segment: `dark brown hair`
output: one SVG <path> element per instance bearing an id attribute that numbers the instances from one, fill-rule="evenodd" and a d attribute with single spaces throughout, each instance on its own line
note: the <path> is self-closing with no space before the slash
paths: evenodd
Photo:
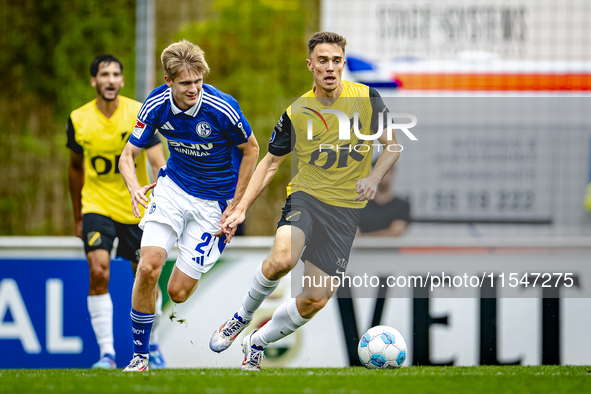
<path id="1" fill-rule="evenodd" d="M 108 54 L 106 55 L 100 55 L 95 58 L 92 62 L 90 68 L 90 74 L 92 77 L 96 77 L 101 63 L 105 63 L 105 66 L 107 66 L 111 63 L 115 63 L 120 66 L 121 74 L 123 71 L 123 66 L 121 62 L 113 55 Z"/>
<path id="2" fill-rule="evenodd" d="M 329 32 L 323 31 L 325 32 L 317 32 L 312 35 L 308 42 L 308 55 L 310 56 L 316 46 L 320 44 L 326 43 L 337 44 L 342 50 L 344 56 L 345 52 L 345 47 L 347 43 L 345 38 L 337 33 Z"/>

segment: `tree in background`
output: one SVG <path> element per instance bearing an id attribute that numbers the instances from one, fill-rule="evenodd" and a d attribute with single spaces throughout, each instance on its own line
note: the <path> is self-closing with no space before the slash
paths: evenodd
<path id="1" fill-rule="evenodd" d="M 280 116 L 291 103 L 292 98 L 297 98 L 312 87 L 312 79 L 306 65 L 308 39 L 318 28 L 318 1 L 300 1 L 294 0 L 274 1 L 255 1 L 225 0 L 215 2 L 215 6 L 205 11 L 204 18 L 197 21 L 184 23 L 171 40 L 187 39 L 201 46 L 211 69 L 211 74 L 204 82 L 210 83 L 237 99 L 243 112 L 250 123 L 261 147 L 261 157 L 265 155 L 272 130 Z M 286 195 L 286 187 L 291 177 L 289 166 L 282 166 L 271 184 L 249 211 L 246 224 L 247 235 L 269 235 L 274 233 Z M 170 44 L 158 42 L 159 48 Z"/>
<path id="2" fill-rule="evenodd" d="M 4 94 L 0 96 L 0 168 L 0 235 L 74 235 L 74 230 L 67 184 L 68 151 L 65 145 L 65 125 L 70 111 L 95 98 L 95 93 L 89 85 L 89 64 L 97 54 L 112 53 L 123 62 L 126 81 L 122 94 L 133 98 L 135 63 L 135 18 L 136 0 L 114 0 L 107 2 L 97 0 L 0 0 L 0 81 Z M 319 0 L 257 0 L 253 1 L 219 0 L 213 2 L 198 0 L 156 1 L 157 66 L 161 51 L 173 41 L 187 38 L 203 47 L 213 72 L 207 81 L 235 97 L 240 103 L 262 147 L 266 147 L 273 127 L 293 97 L 298 97 L 311 87 L 311 79 L 305 65 L 307 40 L 318 27 Z M 247 230 L 249 234 L 272 234 L 285 198 L 285 187 L 290 178 L 289 169 L 282 166 L 281 171 L 265 193 L 250 210 Z M 157 84 L 162 83 L 163 72 L 160 67 L 157 72 Z"/>
<path id="3" fill-rule="evenodd" d="M 89 84 L 89 65 L 97 54 L 112 53 L 121 59 L 125 66 L 126 86 L 121 94 L 133 97 L 134 76 L 135 0 L 121 0 L 106 2 L 99 0 L 26 0 L 16 1 L 0 0 L 0 82 L 4 92 L 0 99 L 0 120 L 3 130 L 0 134 L 0 166 L 2 173 L 0 180 L 0 235 L 72 235 L 74 226 L 67 189 L 67 175 L 68 153 L 65 147 L 65 125 L 70 111 L 97 96 Z"/>

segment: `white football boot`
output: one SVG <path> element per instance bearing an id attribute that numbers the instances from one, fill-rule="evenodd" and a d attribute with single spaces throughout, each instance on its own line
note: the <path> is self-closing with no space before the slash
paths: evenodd
<path id="1" fill-rule="evenodd" d="M 130 363 L 123 371 L 126 372 L 137 372 L 148 371 L 149 367 L 149 362 L 148 358 L 146 358 L 140 355 L 134 355 L 134 356 Z"/>
<path id="2" fill-rule="evenodd" d="M 242 365 L 242 370 L 247 371 L 261 371 L 261 363 L 264 357 L 264 349 L 255 345 L 251 344 L 251 336 L 258 330 L 256 330 L 250 335 L 245 337 L 243 341 L 242 348 L 244 355 L 245 353 L 244 359 Z"/>
<path id="3" fill-rule="evenodd" d="M 221 352 L 230 347 L 230 346 L 237 337 L 248 325 L 251 321 L 244 321 L 236 312 L 233 317 L 226 322 L 215 331 L 211 337 L 209 345 L 211 350 L 215 352 Z"/>

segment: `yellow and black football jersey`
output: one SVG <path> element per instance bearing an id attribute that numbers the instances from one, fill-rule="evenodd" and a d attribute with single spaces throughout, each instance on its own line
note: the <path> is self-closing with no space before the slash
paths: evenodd
<path id="1" fill-rule="evenodd" d="M 343 91 L 337 100 L 330 106 L 325 106 L 316 98 L 313 90 L 309 91 L 293 103 L 280 118 L 274 130 L 269 146 L 269 153 L 280 157 L 293 151 L 292 164 L 297 166 L 297 172 L 288 187 L 288 192 L 303 191 L 323 202 L 335 206 L 350 208 L 363 208 L 367 201 L 353 201 L 357 197 L 356 186 L 358 180 L 367 177 L 371 169 L 373 144 L 380 144 L 377 140 L 359 138 L 353 130 L 357 129 L 358 134 L 372 138 L 374 133 L 378 132 L 379 124 L 386 125 L 387 110 L 378 92 L 366 85 L 343 81 Z M 343 127 L 346 128 L 347 138 L 340 139 Z M 326 110 L 338 110 L 341 114 L 325 112 Z M 380 113 L 384 119 L 380 123 Z"/>
<path id="2" fill-rule="evenodd" d="M 124 181 L 118 169 L 119 158 L 126 145 L 135 124 L 141 103 L 119 95 L 119 105 L 111 118 L 107 118 L 96 106 L 96 99 L 73 111 L 68 122 L 67 133 L 68 139 L 67 146 L 76 153 L 84 154 L 85 180 L 82 192 L 82 214 L 91 213 L 103 215 L 123 224 L 139 224 L 139 218 L 135 218 L 132 212 L 130 196 Z M 140 185 L 149 184 L 145 149 L 140 154 L 135 160 L 137 177 Z M 156 134 L 146 149 L 161 142 Z M 143 207 L 139 207 L 143 216 Z"/>

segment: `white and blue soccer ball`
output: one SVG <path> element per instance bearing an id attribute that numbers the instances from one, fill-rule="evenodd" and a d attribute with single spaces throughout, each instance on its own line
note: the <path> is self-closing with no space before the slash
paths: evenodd
<path id="1" fill-rule="evenodd" d="M 407 345 L 405 339 L 396 329 L 383 325 L 370 328 L 361 338 L 358 347 L 358 355 L 361 362 L 367 369 L 395 369 L 401 367 L 405 362 L 407 350 Z"/>

